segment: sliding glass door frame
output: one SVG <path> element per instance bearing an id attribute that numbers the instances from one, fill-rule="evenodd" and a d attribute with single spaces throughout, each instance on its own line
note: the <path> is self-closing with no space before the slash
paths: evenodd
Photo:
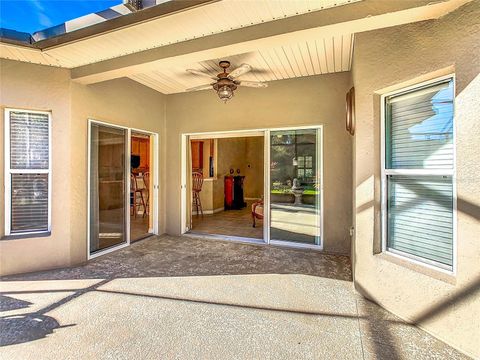
<path id="1" fill-rule="evenodd" d="M 265 137 L 265 129 L 254 129 L 250 130 L 242 130 L 224 131 L 210 132 L 188 133 L 181 134 L 181 211 L 180 219 L 181 223 L 180 233 L 183 235 L 188 233 L 194 236 L 213 238 L 220 238 L 227 240 L 262 244 L 265 243 L 265 226 L 263 227 L 264 231 L 264 235 L 263 239 L 248 238 L 237 236 L 220 235 L 212 234 L 199 234 L 194 232 L 190 233 L 193 230 L 190 228 L 192 219 L 192 215 L 188 208 L 188 202 L 191 202 L 191 196 L 188 192 L 190 188 L 188 184 L 188 177 L 190 173 L 189 166 L 189 158 L 188 154 L 191 150 L 189 144 L 191 140 L 208 139 L 236 138 L 241 137 Z"/>
<path id="2" fill-rule="evenodd" d="M 264 228 L 264 239 L 267 244 L 278 245 L 297 248 L 307 248 L 317 250 L 323 250 L 324 238 L 324 201 L 323 151 L 323 125 L 311 126 L 297 126 L 265 129 L 264 154 L 265 161 L 264 200 L 264 224 L 268 224 Z M 317 130 L 317 144 L 316 169 L 318 169 L 317 174 L 317 181 L 320 185 L 320 194 L 319 211 L 320 215 L 317 219 L 317 227 L 320 227 L 320 235 L 319 244 L 310 244 L 271 239 L 271 174 L 271 133 L 278 131 L 292 131 L 295 130 Z"/>
<path id="3" fill-rule="evenodd" d="M 152 135 L 154 144 L 153 151 L 154 156 L 153 159 L 154 164 L 153 183 L 153 220 L 153 234 L 158 234 L 158 200 L 159 178 L 159 168 L 158 151 L 159 147 L 158 138 L 158 134 L 149 131 L 122 126 L 93 119 L 88 119 L 87 139 L 87 261 L 97 257 L 125 247 L 130 246 L 131 242 L 130 235 L 130 190 L 131 146 L 131 132 L 139 132 Z M 91 236 L 90 232 L 91 228 L 90 222 L 91 210 L 91 202 L 90 198 L 91 188 L 91 157 L 92 153 L 91 144 L 92 136 L 91 131 L 93 123 L 94 124 L 117 129 L 127 130 L 127 137 L 125 153 L 126 178 L 125 204 L 125 217 L 126 221 L 125 232 L 125 237 L 126 241 L 114 246 L 109 247 L 103 250 L 99 250 L 91 253 Z"/>
<path id="4" fill-rule="evenodd" d="M 128 128 L 129 136 L 129 140 L 128 157 L 130 162 L 131 148 L 131 140 L 132 132 L 136 133 L 140 133 L 145 135 L 149 135 L 153 138 L 152 142 L 150 146 L 153 146 L 153 157 L 152 161 L 154 170 L 152 179 L 153 183 L 152 190 L 153 188 L 153 193 L 150 199 L 153 221 L 153 228 L 151 234 L 158 235 L 159 231 L 157 218 L 158 219 L 159 210 L 158 206 L 159 202 L 159 168 L 160 164 L 159 159 L 159 138 L 158 134 L 153 132 L 141 129 L 135 128 Z M 127 181 L 130 189 L 130 175 Z M 128 217 L 128 221 L 130 224 L 130 217 Z M 130 233 L 130 227 L 129 230 Z"/>
<path id="5" fill-rule="evenodd" d="M 305 125 L 303 126 L 292 126 L 277 128 L 268 128 L 231 131 L 225 131 L 198 133 L 185 133 L 181 135 L 181 157 L 182 161 L 181 172 L 181 234 L 186 234 L 190 230 L 187 224 L 187 201 L 190 201 L 190 197 L 187 193 L 188 186 L 187 185 L 187 161 L 188 143 L 190 139 L 203 138 L 223 138 L 248 136 L 255 133 L 263 133 L 264 139 L 264 199 L 263 240 L 253 240 L 248 242 L 298 248 L 307 248 L 317 250 L 323 250 L 324 238 L 324 187 L 323 164 L 323 125 Z M 320 186 L 320 214 L 317 225 L 320 227 L 320 235 L 319 244 L 307 244 L 303 243 L 274 240 L 270 240 L 270 223 L 271 219 L 270 208 L 270 194 L 271 190 L 270 181 L 270 172 L 271 168 L 270 153 L 270 142 L 271 132 L 289 130 L 317 130 L 317 140 L 318 138 L 316 164 L 318 170 L 317 175 L 317 179 Z M 228 236 L 219 236 L 213 236 L 228 240 L 245 242 L 245 238 Z"/>

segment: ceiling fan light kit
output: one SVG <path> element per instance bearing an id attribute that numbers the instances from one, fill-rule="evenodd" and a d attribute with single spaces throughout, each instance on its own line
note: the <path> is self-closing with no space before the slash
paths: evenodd
<path id="1" fill-rule="evenodd" d="M 234 96 L 234 92 L 233 91 L 234 89 L 227 85 L 224 85 L 217 89 L 214 90 L 216 90 L 219 97 L 225 103 Z"/>
<path id="2" fill-rule="evenodd" d="M 191 69 L 187 69 L 187 72 L 197 75 L 207 77 L 216 81 L 213 83 L 202 85 L 187 89 L 186 91 L 194 91 L 212 88 L 215 90 L 219 98 L 225 103 L 234 96 L 234 92 L 238 86 L 256 87 L 257 88 L 269 86 L 265 82 L 245 81 L 238 80 L 236 79 L 252 70 L 251 66 L 247 64 L 243 64 L 228 74 L 227 70 L 230 66 L 230 62 L 225 60 L 219 61 L 219 66 L 224 70 L 215 77 L 203 72 Z"/>

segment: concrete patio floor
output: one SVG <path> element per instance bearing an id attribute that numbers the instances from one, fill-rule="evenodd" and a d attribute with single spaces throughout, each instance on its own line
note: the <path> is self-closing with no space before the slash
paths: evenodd
<path id="1" fill-rule="evenodd" d="M 409 325 L 362 297 L 353 290 L 349 258 L 344 256 L 324 255 L 317 252 L 180 237 L 164 236 L 145 239 L 129 247 L 101 257 L 77 267 L 2 278 L 0 359 L 462 359 L 466 357 L 418 328 Z"/>

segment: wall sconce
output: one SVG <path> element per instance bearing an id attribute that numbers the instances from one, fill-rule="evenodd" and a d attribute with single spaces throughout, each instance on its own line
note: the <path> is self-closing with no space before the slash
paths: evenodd
<path id="1" fill-rule="evenodd" d="M 353 87 L 347 92 L 346 97 L 346 129 L 349 134 L 353 136 L 355 133 L 355 94 L 354 87 Z"/>

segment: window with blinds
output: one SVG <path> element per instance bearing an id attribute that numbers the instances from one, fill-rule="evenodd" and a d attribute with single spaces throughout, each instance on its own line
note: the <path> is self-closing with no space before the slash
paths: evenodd
<path id="1" fill-rule="evenodd" d="M 453 79 L 449 78 L 422 87 L 385 97 L 384 156 L 382 205 L 383 219 L 383 234 L 387 251 L 391 252 L 446 269 L 452 270 L 454 253 L 453 248 L 454 191 L 453 186 L 454 164 L 454 88 Z"/>
<path id="2" fill-rule="evenodd" d="M 6 109 L 5 116 L 6 139 L 5 144 L 5 158 L 6 172 L 5 176 L 6 222 L 6 235 L 13 235 L 46 232 L 50 231 L 50 177 L 51 173 L 50 154 L 50 113 L 44 112 L 29 111 Z"/>

